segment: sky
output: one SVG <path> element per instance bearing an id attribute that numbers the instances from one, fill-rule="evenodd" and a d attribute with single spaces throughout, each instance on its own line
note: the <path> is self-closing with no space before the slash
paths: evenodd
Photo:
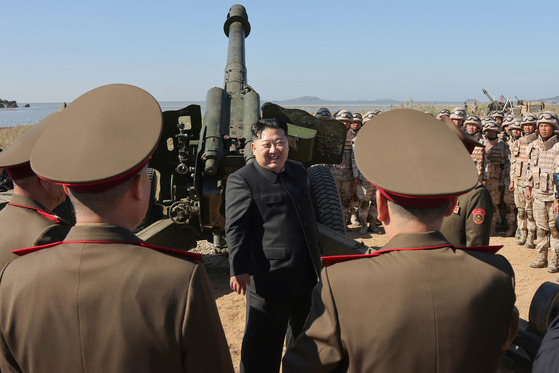
<path id="1" fill-rule="evenodd" d="M 244 0 L 252 30 L 245 43 L 248 84 L 258 92 L 262 100 L 284 100 L 308 95 L 330 100 L 371 100 L 387 98 L 420 102 L 477 100 L 488 101 L 481 91 L 485 88 L 493 97 L 531 99 L 547 98 L 559 95 L 559 47 L 558 26 L 559 2 L 554 0 L 509 1 L 450 1 L 306 0 Z M 213 0 L 149 1 L 63 0 L 22 0 L 3 3 L 0 17 L 0 98 L 25 102 L 70 102 L 90 89 L 110 83 L 128 83 L 144 88 L 160 101 L 204 101 L 208 90 L 214 86 L 223 87 L 228 40 L 222 29 L 232 2 Z"/>

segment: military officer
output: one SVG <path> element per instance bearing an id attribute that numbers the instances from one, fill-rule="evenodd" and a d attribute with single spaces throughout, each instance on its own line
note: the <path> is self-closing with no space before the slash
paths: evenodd
<path id="1" fill-rule="evenodd" d="M 51 123 L 55 122 L 60 112 L 56 112 L 43 119 L 18 140 L 4 151 L 0 153 L 0 168 L 5 168 L 14 184 L 14 190 L 12 198 L 8 204 L 0 213 L 0 268 L 18 256 L 11 251 L 27 247 L 52 243 L 63 240 L 71 227 L 68 223 L 52 213 L 53 209 L 65 201 L 66 197 L 62 186 L 39 178 L 30 167 L 30 156 L 36 142 L 44 131 Z"/>
<path id="2" fill-rule="evenodd" d="M 147 164 L 157 145 L 162 132 L 162 115 L 157 101 L 145 91 L 131 85 L 115 84 L 94 89 L 74 100 L 41 135 L 31 155 L 31 168 L 42 178 L 67 186 L 76 208 L 77 223 L 63 242 L 19 251 L 23 256 L 4 267 L 0 282 L 0 369 L 4 372 L 157 372 L 233 372 L 231 360 L 209 281 L 200 255 L 152 246 L 142 241 L 130 231 L 142 221 L 148 207 L 150 191 Z M 60 157 L 60 151 L 69 156 Z"/>
<path id="3" fill-rule="evenodd" d="M 523 116 L 520 122 L 520 127 L 525 135 L 515 140 L 511 148 L 511 163 L 510 178 L 511 182 L 508 188 L 514 190 L 514 197 L 517 210 L 517 215 L 518 237 L 515 244 L 522 245 L 528 248 L 534 248 L 534 242 L 536 230 L 536 225 L 533 214 L 533 199 L 525 199 L 525 190 L 527 183 L 529 160 L 525 150 L 531 143 L 537 139 L 537 134 L 535 131 L 536 120 L 535 116 Z M 516 123 L 510 127 L 514 137 L 517 130 Z"/>
<path id="4" fill-rule="evenodd" d="M 492 199 L 490 193 L 482 182 L 478 181 L 477 185 L 473 189 L 467 193 L 459 196 L 452 213 L 444 218 L 441 231 L 450 243 L 459 247 L 484 246 L 489 245 L 492 219 L 494 213 Z M 471 119 L 467 119 L 465 123 L 467 131 L 462 131 L 452 122 L 445 118 L 443 118 L 445 124 L 454 131 L 469 153 L 471 154 L 479 149 L 484 150 L 484 145 L 473 137 L 470 133 L 473 127 L 477 128 L 478 121 Z M 469 120 L 474 123 L 476 124 L 468 124 Z"/>
<path id="5" fill-rule="evenodd" d="M 557 114 L 547 111 L 540 114 L 537 121 L 539 135 L 537 139 L 528 145 L 526 151 L 529 161 L 529 170 L 527 176 L 527 185 L 525 189 L 525 196 L 528 200 L 533 199 L 533 212 L 537 230 L 538 241 L 536 247 L 539 252 L 539 257 L 528 265 L 533 268 L 542 268 L 547 267 L 547 271 L 551 273 L 557 272 L 559 244 L 559 235 L 555 226 L 555 219 L 557 214 L 554 210 L 554 193 L 553 174 L 556 168 L 554 161 L 559 154 L 559 144 L 557 144 L 557 136 L 554 132 L 558 125 Z M 548 265 L 548 250 L 550 246 L 552 250 L 552 258 Z"/>
<path id="6" fill-rule="evenodd" d="M 327 372 L 336 371 L 359 372 L 495 372 L 501 356 L 515 337 L 518 326 L 518 314 L 514 307 L 514 276 L 512 268 L 504 257 L 493 254 L 495 249 L 482 248 L 463 250 L 454 248 L 439 231 L 444 216 L 452 212 L 458 195 L 471 190 L 478 182 L 476 169 L 468 153 L 455 135 L 438 120 L 422 112 L 406 109 L 396 109 L 382 114 L 364 128 L 356 140 L 355 151 L 359 168 L 368 180 L 375 185 L 379 219 L 383 222 L 389 241 L 382 249 L 372 254 L 323 258 L 326 266 L 313 293 L 313 304 L 305 331 L 286 353 L 283 362 L 283 372 Z M 371 162 L 373 158 L 383 162 Z"/>

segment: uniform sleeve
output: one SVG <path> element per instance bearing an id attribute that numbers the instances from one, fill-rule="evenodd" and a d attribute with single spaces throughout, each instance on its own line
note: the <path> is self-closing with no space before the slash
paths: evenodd
<path id="1" fill-rule="evenodd" d="M 192 275 L 188 288 L 188 294 L 182 331 L 183 372 L 234 372 L 228 345 L 220 319 L 208 276 L 203 265 L 197 265 Z"/>
<path id="2" fill-rule="evenodd" d="M 321 272 L 321 280 L 315 287 L 312 294 L 312 307 L 305 327 L 305 331 L 299 336 L 294 346 L 288 349 L 283 359 L 283 373 L 298 372 L 312 372 L 314 373 L 335 371 L 336 367 L 342 364 L 345 357 L 345 353 L 342 346 L 335 302 L 331 290 L 329 282 L 327 268 Z"/>
<path id="3" fill-rule="evenodd" d="M 250 242 L 249 237 L 251 206 L 253 202 L 252 194 L 249 185 L 240 175 L 233 173 L 228 178 L 226 186 L 225 201 L 225 216 L 226 224 L 225 229 L 228 248 L 229 252 L 230 272 L 231 276 L 248 273 L 252 273 L 250 265 Z"/>
<path id="4" fill-rule="evenodd" d="M 510 149 L 508 143 L 504 142 L 503 152 L 502 173 L 501 171 L 502 184 L 500 185 L 504 185 L 506 189 L 510 183 Z"/>
<path id="5" fill-rule="evenodd" d="M 361 175 L 356 163 L 355 159 L 355 155 L 352 147 L 351 158 L 352 167 L 353 177 L 356 178 L 360 178 Z"/>
<path id="6" fill-rule="evenodd" d="M 22 372 L 22 369 L 19 367 L 17 362 L 12 354 L 10 347 L 9 347 L 5 338 L 5 333 L 3 322 L 0 326 L 0 371 L 5 373 L 12 372 Z M 9 262 L 2 270 L 0 274 L 0 296 L 3 294 L 1 284 L 2 284 L 1 280 L 4 274 L 5 270 L 9 264 Z M 7 312 L 2 309 L 2 313 Z M 0 320 L 4 320 L 3 316 Z"/>
<path id="7" fill-rule="evenodd" d="M 493 215 L 493 206 L 490 192 L 484 187 L 479 187 L 468 203 L 467 208 L 467 213 L 465 225 L 466 239 L 466 247 L 479 246 L 485 246 L 489 244 L 491 229 L 491 223 Z"/>
<path id="8" fill-rule="evenodd" d="M 532 149 L 533 148 L 531 144 L 526 148 L 525 153 L 526 151 L 526 156 L 528 159 L 528 168 L 526 173 L 526 177 L 525 184 L 528 187 L 533 187 L 533 176 L 532 171 L 533 173 L 532 161 L 531 157 Z"/>

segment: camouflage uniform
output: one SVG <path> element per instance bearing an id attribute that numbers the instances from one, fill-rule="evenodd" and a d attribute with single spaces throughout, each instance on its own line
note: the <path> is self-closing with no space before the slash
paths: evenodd
<path id="1" fill-rule="evenodd" d="M 370 221 L 368 230 L 375 233 L 381 233 L 376 226 L 377 219 L 376 196 L 376 187 L 370 183 L 360 172 L 356 164 L 354 156 L 352 152 L 352 163 L 354 179 L 358 180 L 356 187 L 356 194 L 359 202 L 358 205 L 357 214 L 362 226 L 360 233 L 363 234 L 367 232 L 367 222 Z"/>
<path id="2" fill-rule="evenodd" d="M 350 216 L 352 196 L 355 196 L 355 189 L 353 179 L 352 161 L 353 141 L 357 133 L 348 128 L 342 160 L 341 164 L 334 164 L 330 166 L 331 171 L 336 183 L 340 196 L 345 221 L 347 222 Z M 342 110 L 336 114 L 336 119 L 351 122 L 353 118 L 352 114 L 346 110 Z"/>
<path id="3" fill-rule="evenodd" d="M 555 226 L 555 219 L 557 215 L 553 210 L 554 196 L 554 191 L 553 174 L 559 167 L 558 161 L 559 151 L 559 145 L 557 142 L 557 135 L 551 136 L 548 140 L 544 141 L 540 135 L 538 139 L 529 144 L 526 151 L 530 163 L 527 180 L 527 187 L 531 187 L 531 194 L 533 201 L 533 212 L 537 229 L 538 242 L 536 246 L 539 252 L 539 255 L 535 262 L 530 263 L 530 267 L 535 268 L 541 268 L 547 266 L 548 250 L 550 246 L 553 254 L 547 270 L 550 272 L 557 272 L 557 257 L 559 250 L 559 235 Z M 548 124 L 548 121 L 540 119 L 544 113 L 542 113 L 538 119 L 538 126 L 542 124 Z M 553 127 L 557 128 L 557 122 L 555 119 Z"/>
<path id="4" fill-rule="evenodd" d="M 506 184 L 507 188 L 510 183 L 509 179 L 510 175 L 509 150 L 507 144 L 497 138 L 492 140 L 485 138 L 483 142 L 485 146 L 485 169 L 484 182 L 491 195 L 493 202 L 493 211 L 498 212 L 498 204 L 500 200 L 501 191 Z M 494 235 L 498 217 L 498 213 L 494 213 L 491 224 L 491 234 Z M 514 225 L 514 213 L 512 214 L 507 214 L 507 222 Z M 485 127 L 484 132 L 488 129 Z"/>
<path id="5" fill-rule="evenodd" d="M 472 159 L 474 162 L 478 171 L 479 176 L 478 178 L 481 183 L 484 179 L 485 169 L 485 148 L 477 146 L 474 149 L 471 155 Z M 477 141 L 480 142 L 482 141 L 482 136 L 480 132 L 479 132 L 471 136 Z"/>
<path id="6" fill-rule="evenodd" d="M 527 200 L 525 197 L 525 192 L 528 167 L 529 167 L 529 160 L 526 153 L 526 149 L 530 143 L 537 139 L 537 134 L 533 133 L 529 135 L 524 136 L 515 141 L 511 149 L 511 169 L 510 174 L 511 182 L 514 183 L 514 198 L 515 204 L 518 210 L 517 216 L 517 220 L 519 235 L 518 241 L 516 243 L 527 247 L 532 248 L 536 229 L 536 224 L 533 215 L 532 207 L 533 199 Z"/>

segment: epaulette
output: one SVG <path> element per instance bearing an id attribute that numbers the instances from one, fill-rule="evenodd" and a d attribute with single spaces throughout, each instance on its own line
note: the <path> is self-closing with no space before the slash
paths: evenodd
<path id="1" fill-rule="evenodd" d="M 490 253 L 495 254 L 503 247 L 502 245 L 494 246 L 486 246 L 464 247 L 456 247 L 452 245 L 446 244 L 445 245 L 433 246 L 429 247 L 407 248 L 397 248 L 381 250 L 376 251 L 370 254 L 345 255 L 321 257 L 322 263 L 323 261 L 323 266 L 327 267 L 337 263 L 358 259 L 376 257 L 388 252 L 397 251 L 425 250 L 443 248 L 447 247 L 456 249 L 460 250 L 480 252 L 486 252 Z"/>
<path id="2" fill-rule="evenodd" d="M 17 207 L 24 208 L 36 211 L 37 213 L 46 218 L 58 224 L 65 225 L 70 225 L 65 221 L 61 218 L 55 215 L 43 210 L 36 208 L 23 205 L 21 205 L 10 202 L 9 205 L 15 206 Z"/>
<path id="3" fill-rule="evenodd" d="M 110 244 L 124 244 L 135 245 L 144 247 L 161 252 L 175 255 L 183 257 L 191 260 L 197 263 L 203 263 L 204 259 L 202 254 L 193 253 L 186 251 L 162 247 L 152 245 L 145 242 L 133 242 L 111 241 L 62 241 L 39 246 L 14 250 L 11 252 L 17 255 L 21 256 L 59 245 L 59 244 L 66 243 L 70 244 L 75 243 L 87 243 Z"/>

